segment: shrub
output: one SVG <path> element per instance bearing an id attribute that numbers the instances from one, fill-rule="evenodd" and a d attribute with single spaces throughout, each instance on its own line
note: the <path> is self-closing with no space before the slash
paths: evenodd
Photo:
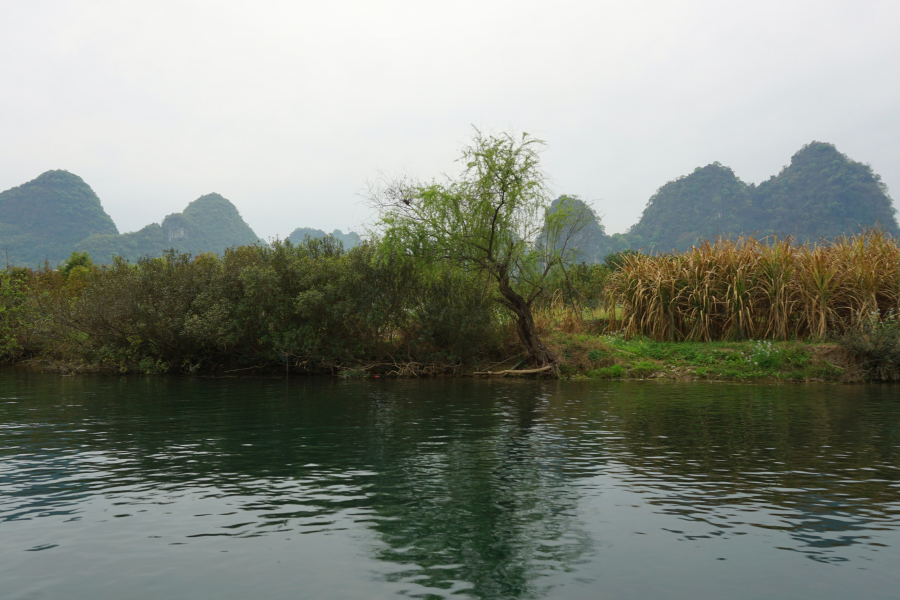
<path id="1" fill-rule="evenodd" d="M 773 346 L 772 342 L 768 341 L 758 341 L 751 345 L 750 355 L 747 360 L 752 364 L 762 369 L 770 370 L 779 369 L 783 366 L 785 359 L 784 352 Z"/>
<path id="2" fill-rule="evenodd" d="M 652 375 L 660 370 L 657 365 L 649 361 L 640 361 L 631 366 L 630 373 L 631 376 L 637 378 L 641 378 Z"/>
<path id="3" fill-rule="evenodd" d="M 593 378 L 622 378 L 625 374 L 625 368 L 621 365 L 615 364 L 610 366 L 588 371 L 586 376 Z"/>
<path id="4" fill-rule="evenodd" d="M 22 271 L 8 269 L 0 273 L 0 360 L 5 361 L 13 360 L 20 356 L 26 346 L 27 332 L 22 323 L 28 309 L 27 300 L 27 274 Z"/>
<path id="5" fill-rule="evenodd" d="M 60 277 L 58 302 L 45 304 L 48 311 L 69 333 L 69 350 L 86 360 L 119 368 L 158 372 L 174 369 L 191 372 L 202 369 L 286 369 L 299 369 L 312 372 L 336 372 L 356 368 L 360 362 L 390 361 L 451 364 L 469 361 L 498 342 L 500 329 L 493 300 L 481 284 L 462 273 L 444 272 L 439 276 L 422 272 L 403 257 L 381 256 L 373 244 L 364 244 L 346 252 L 332 238 L 309 239 L 300 244 L 278 241 L 266 246 L 249 246 L 227 249 L 222 256 L 180 254 L 173 251 L 160 258 L 143 258 L 134 264 L 117 258 L 110 266 L 81 271 L 81 266 L 72 267 L 69 277 Z M 75 344 L 74 332 L 82 336 Z"/>
<path id="6" fill-rule="evenodd" d="M 838 343 L 848 351 L 860 364 L 870 378 L 880 380 L 900 380 L 900 320 L 895 312 L 891 311 L 882 319 L 876 311 L 860 319 L 856 327 L 849 329 L 837 338 Z"/>

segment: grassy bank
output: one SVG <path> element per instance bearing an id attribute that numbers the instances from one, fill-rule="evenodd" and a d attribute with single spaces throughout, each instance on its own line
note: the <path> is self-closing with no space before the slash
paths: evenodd
<path id="1" fill-rule="evenodd" d="M 563 377 L 598 379 L 655 379 L 748 382 L 855 382 L 867 380 L 866 374 L 858 362 L 841 345 L 825 343 L 753 341 L 733 342 L 660 342 L 645 338 L 626 339 L 621 335 L 577 334 L 558 332 L 550 336 L 550 343 L 561 359 L 560 371 Z"/>
<path id="2" fill-rule="evenodd" d="M 657 342 L 646 338 L 626 340 L 620 336 L 556 333 L 547 342 L 560 359 L 559 369 L 561 379 L 703 381 L 757 383 L 800 383 L 807 382 L 860 383 L 873 380 L 856 360 L 839 344 L 790 342 Z M 488 359 L 456 368 L 448 368 L 444 363 L 365 361 L 337 365 L 333 370 L 313 372 L 291 369 L 291 375 L 328 374 L 342 378 L 391 377 L 469 376 L 476 372 L 526 368 L 523 358 L 512 349 L 512 357 L 500 360 Z M 127 368 L 75 359 L 62 359 L 40 356 L 21 361 L 19 365 L 67 375 L 86 373 L 128 373 L 160 374 L 172 372 L 150 364 L 136 365 Z M 266 365 L 257 367 L 228 369 L 214 371 L 198 370 L 194 374 L 219 377 L 266 376 L 284 376 L 284 369 Z"/>

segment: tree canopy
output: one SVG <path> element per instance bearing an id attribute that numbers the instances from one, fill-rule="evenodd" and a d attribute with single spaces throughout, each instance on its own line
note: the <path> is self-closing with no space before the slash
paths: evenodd
<path id="1" fill-rule="evenodd" d="M 336 229 L 330 234 L 318 229 L 304 227 L 295 229 L 289 236 L 289 240 L 294 244 L 299 244 L 304 242 L 307 237 L 314 239 L 322 239 L 331 236 L 336 240 L 341 242 L 345 250 L 349 250 L 359 245 L 362 241 L 360 237 L 356 232 L 349 231 L 345 235 L 340 229 Z"/>
<path id="2" fill-rule="evenodd" d="M 544 290 L 543 284 L 551 268 L 560 262 L 568 249 L 562 240 L 570 239 L 582 224 L 572 217 L 576 210 L 569 206 L 550 212 L 546 177 L 541 169 L 539 153 L 543 142 L 524 133 L 520 138 L 511 134 L 485 135 L 476 130 L 470 145 L 464 148 L 458 161 L 464 167 L 458 176 L 428 183 L 403 180 L 391 182 L 371 194 L 372 203 L 380 212 L 379 227 L 383 234 L 382 243 L 387 251 L 414 257 L 426 269 L 460 269 L 484 277 L 486 288 L 490 284 L 494 299 L 511 311 L 516 318 L 518 335 L 533 364 L 543 366 L 554 365 L 557 359 L 538 337 L 530 307 Z M 537 243 L 540 237 L 547 243 Z"/>

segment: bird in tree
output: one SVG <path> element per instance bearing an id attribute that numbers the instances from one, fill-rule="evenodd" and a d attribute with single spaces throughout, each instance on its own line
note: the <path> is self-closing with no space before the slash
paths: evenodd
<path id="1" fill-rule="evenodd" d="M 532 312 L 533 303 L 543 294 L 548 275 L 572 253 L 568 243 L 587 222 L 588 214 L 584 204 L 566 203 L 549 212 L 550 198 L 545 175 L 540 166 L 540 151 L 545 143 L 527 134 L 519 136 L 508 133 L 486 135 L 476 129 L 471 142 L 464 148 L 458 161 L 464 167 L 458 176 L 422 183 L 406 178 L 385 182 L 370 189 L 369 201 L 379 214 L 378 227 L 386 250 L 413 257 L 426 269 L 460 268 L 485 280 L 485 285 L 492 285 L 493 297 L 515 316 L 518 336 L 533 366 L 555 371 L 557 358 L 538 336 Z"/>

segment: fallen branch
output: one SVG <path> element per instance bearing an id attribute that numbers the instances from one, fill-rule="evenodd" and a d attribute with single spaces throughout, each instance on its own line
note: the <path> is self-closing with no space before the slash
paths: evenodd
<path id="1" fill-rule="evenodd" d="M 495 371 L 476 372 L 472 373 L 473 377 L 475 375 L 499 376 L 514 375 L 535 374 L 548 371 L 554 368 L 554 365 L 546 365 L 546 366 L 534 369 L 516 370 L 511 369 L 493 372 Z"/>
<path id="2" fill-rule="evenodd" d="M 265 368 L 265 365 L 260 365 L 258 366 L 254 366 L 223 371 L 224 373 L 228 373 L 253 369 L 261 369 Z"/>

